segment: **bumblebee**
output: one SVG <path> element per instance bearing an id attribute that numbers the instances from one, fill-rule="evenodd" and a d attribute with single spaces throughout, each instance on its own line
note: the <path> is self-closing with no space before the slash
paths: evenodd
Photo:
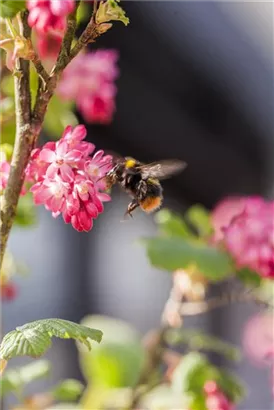
<path id="1" fill-rule="evenodd" d="M 186 163 L 178 160 L 166 160 L 155 162 L 148 164 L 144 164 L 135 159 L 130 157 L 127 157 L 122 159 L 117 159 L 112 169 L 106 174 L 105 178 L 106 188 L 109 189 L 115 184 L 119 184 L 123 189 L 126 192 L 132 197 L 132 201 L 129 203 L 125 215 L 133 216 L 131 214 L 138 206 L 145 212 L 149 213 L 155 211 L 161 206 L 163 199 L 163 190 L 160 181 L 180 172 L 186 167 Z"/>

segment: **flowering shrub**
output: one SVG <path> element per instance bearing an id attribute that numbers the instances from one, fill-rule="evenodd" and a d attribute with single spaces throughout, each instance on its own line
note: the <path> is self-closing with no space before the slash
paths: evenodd
<path id="1" fill-rule="evenodd" d="M 197 329 L 185 328 L 184 320 L 186 316 L 197 315 L 236 300 L 246 298 L 246 293 L 239 292 L 233 296 L 209 297 L 210 284 L 233 278 L 249 289 L 249 298 L 269 304 L 268 298 L 274 277 L 274 202 L 259 197 L 237 198 L 230 197 L 221 201 L 211 213 L 199 205 L 191 206 L 183 217 L 164 209 L 157 213 L 155 219 L 159 229 L 156 236 L 142 240 L 151 264 L 172 274 L 173 284 L 169 298 L 163 310 L 161 328 L 153 330 L 143 338 L 125 322 L 101 316 L 88 316 L 79 324 L 60 319 L 43 319 L 17 327 L 2 338 L 0 349 L 0 370 L 4 371 L 0 386 L 1 397 L 20 392 L 20 409 L 51 409 L 56 402 L 68 409 L 73 401 L 81 409 L 120 407 L 129 409 L 148 408 L 152 410 L 178 408 L 197 410 L 233 410 L 246 394 L 242 382 L 233 374 L 213 365 L 206 355 L 212 351 L 233 361 L 240 360 L 240 353 L 236 347 Z M 1 266 L 0 293 L 2 301 L 11 301 L 18 295 L 14 277 L 20 270 L 6 247 L 12 225 L 28 226 L 34 222 L 34 205 L 43 205 L 55 218 L 62 214 L 63 220 L 79 232 L 91 230 L 95 219 L 104 211 L 104 203 L 112 198 L 106 191 L 104 178 L 114 165 L 112 157 L 86 140 L 86 127 L 79 124 L 73 110 L 74 103 L 86 122 L 111 123 L 116 109 L 115 105 L 118 53 L 114 50 L 85 51 L 85 47 L 111 28 L 114 21 L 119 21 L 127 25 L 129 21 L 123 9 L 113 0 L 88 2 L 69 0 L 30 0 L 20 2 L 3 0 L 2 21 L 6 27 L 1 34 L 0 45 L 6 52 L 6 67 L 3 71 L 1 122 L 3 129 L 0 170 L 1 226 Z M 64 380 L 46 392 L 28 396 L 23 394 L 25 385 L 48 374 L 51 365 L 42 359 L 26 366 L 5 370 L 8 360 L 18 356 L 41 357 L 50 346 L 53 337 L 76 340 L 82 372 L 88 387 L 73 379 Z M 243 349 L 255 363 L 270 364 L 273 377 L 273 315 L 269 313 L 252 318 L 246 325 L 243 335 Z M 76 29 L 84 14 L 87 18 L 86 26 L 78 39 L 75 35 Z M 39 147 L 37 143 L 42 128 L 46 136 L 56 137 Z M 91 340 L 99 344 L 90 352 Z M 89 15 L 90 9 L 81 9 L 88 4 L 94 9 Z M 48 59 L 53 66 L 48 69 Z"/>

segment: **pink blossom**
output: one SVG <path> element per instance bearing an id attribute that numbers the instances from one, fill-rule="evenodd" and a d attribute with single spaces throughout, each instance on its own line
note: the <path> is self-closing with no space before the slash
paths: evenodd
<path id="1" fill-rule="evenodd" d="M 118 57 L 117 51 L 111 50 L 99 50 L 92 53 L 83 53 L 77 56 L 65 69 L 58 87 L 57 92 L 62 99 L 67 100 L 71 100 L 75 101 L 77 107 L 87 122 L 108 123 L 112 120 L 113 115 L 115 111 L 115 104 L 116 88 L 114 82 L 118 75 L 118 69 L 116 64 Z"/>
<path id="2" fill-rule="evenodd" d="M 273 314 L 269 313 L 261 313 L 251 318 L 246 324 L 244 328 L 243 337 L 243 346 L 245 351 L 255 364 L 261 365 L 269 363 L 271 356 L 273 361 L 274 349 L 274 319 Z"/>
<path id="3" fill-rule="evenodd" d="M 0 194 L 6 188 L 9 174 L 10 170 L 10 163 L 7 161 L 5 153 L 1 151 L 0 153 L 1 157 L 0 168 Z"/>
<path id="4" fill-rule="evenodd" d="M 0 154 L 0 195 L 4 193 L 3 192 L 5 189 L 6 188 L 11 167 L 9 162 L 7 161 L 5 153 L 1 151 Z M 22 196 L 26 194 L 27 190 L 25 183 L 22 187 L 20 194 Z M 30 181 L 26 177 L 25 181 L 26 183 Z"/>
<path id="5" fill-rule="evenodd" d="M 238 268 L 245 267 L 249 268 L 264 277 L 274 278 L 274 202 L 267 202 L 258 197 L 246 199 L 243 204 L 243 210 L 231 220 L 228 226 L 223 228 L 224 236 L 223 240 L 226 247 L 235 260 Z"/>
<path id="6" fill-rule="evenodd" d="M 207 381 L 204 386 L 204 391 L 206 395 L 206 408 L 209 410 L 233 410 L 234 406 L 228 399 L 225 395 L 219 388 L 215 381 Z"/>
<path id="7" fill-rule="evenodd" d="M 101 191 L 105 189 L 103 179 L 106 174 L 112 167 L 112 157 L 108 155 L 104 155 L 104 151 L 98 151 L 92 158 L 88 155 L 95 150 L 95 146 L 87 141 L 83 141 L 86 135 L 86 128 L 82 125 L 78 125 L 73 129 L 70 125 L 65 129 L 61 139 L 56 143 L 48 143 L 41 149 L 35 149 L 32 153 L 32 158 L 27 170 L 29 176 L 33 178 L 36 182 L 31 189 L 32 190 L 35 204 L 44 204 L 47 210 L 52 212 L 53 217 L 56 217 L 62 213 L 65 223 L 71 223 L 74 228 L 79 231 L 89 231 L 93 225 L 93 219 L 97 218 L 99 214 L 103 212 L 103 203 L 110 200 L 110 196 Z"/>
<path id="8" fill-rule="evenodd" d="M 75 4 L 74 0 L 27 0 L 27 7 L 29 11 L 28 22 L 30 27 L 34 27 L 39 33 L 43 34 L 48 32 L 51 30 L 64 31 L 66 24 L 66 16 L 74 10 Z"/>
<path id="9" fill-rule="evenodd" d="M 57 31 L 52 31 L 44 34 L 40 33 L 38 36 L 36 43 L 37 48 L 39 56 L 42 59 L 49 59 L 56 60 L 60 50 L 63 36 L 63 34 Z"/>
<path id="10" fill-rule="evenodd" d="M 243 211 L 245 198 L 243 197 L 228 197 L 219 202 L 215 207 L 211 215 L 211 220 L 214 230 L 214 239 L 217 241 L 222 240 L 224 235 L 223 232 L 223 228 L 226 228 L 234 217 Z"/>

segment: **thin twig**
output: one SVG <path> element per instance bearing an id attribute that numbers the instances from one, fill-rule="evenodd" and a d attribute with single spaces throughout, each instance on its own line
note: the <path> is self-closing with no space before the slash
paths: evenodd
<path id="1" fill-rule="evenodd" d="M 43 65 L 36 52 L 34 51 L 33 50 L 34 56 L 31 60 L 35 67 L 36 71 L 39 76 L 43 81 L 45 85 L 49 79 L 49 75 Z"/>
<path id="2" fill-rule="evenodd" d="M 95 41 L 96 38 L 101 34 L 96 23 L 96 19 L 97 5 L 98 4 L 97 0 L 94 0 L 93 9 L 93 13 L 91 18 L 88 24 L 75 45 L 72 49 L 69 56 L 69 61 L 70 61 L 85 47 L 90 43 Z"/>

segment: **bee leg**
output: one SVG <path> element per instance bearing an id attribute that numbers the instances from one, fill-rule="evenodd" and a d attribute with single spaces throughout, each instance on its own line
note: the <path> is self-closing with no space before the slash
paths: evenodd
<path id="1" fill-rule="evenodd" d="M 128 214 L 131 218 L 133 218 L 132 213 L 139 205 L 139 203 L 135 200 L 133 200 L 128 206 L 127 210 L 125 214 L 125 218 Z"/>

